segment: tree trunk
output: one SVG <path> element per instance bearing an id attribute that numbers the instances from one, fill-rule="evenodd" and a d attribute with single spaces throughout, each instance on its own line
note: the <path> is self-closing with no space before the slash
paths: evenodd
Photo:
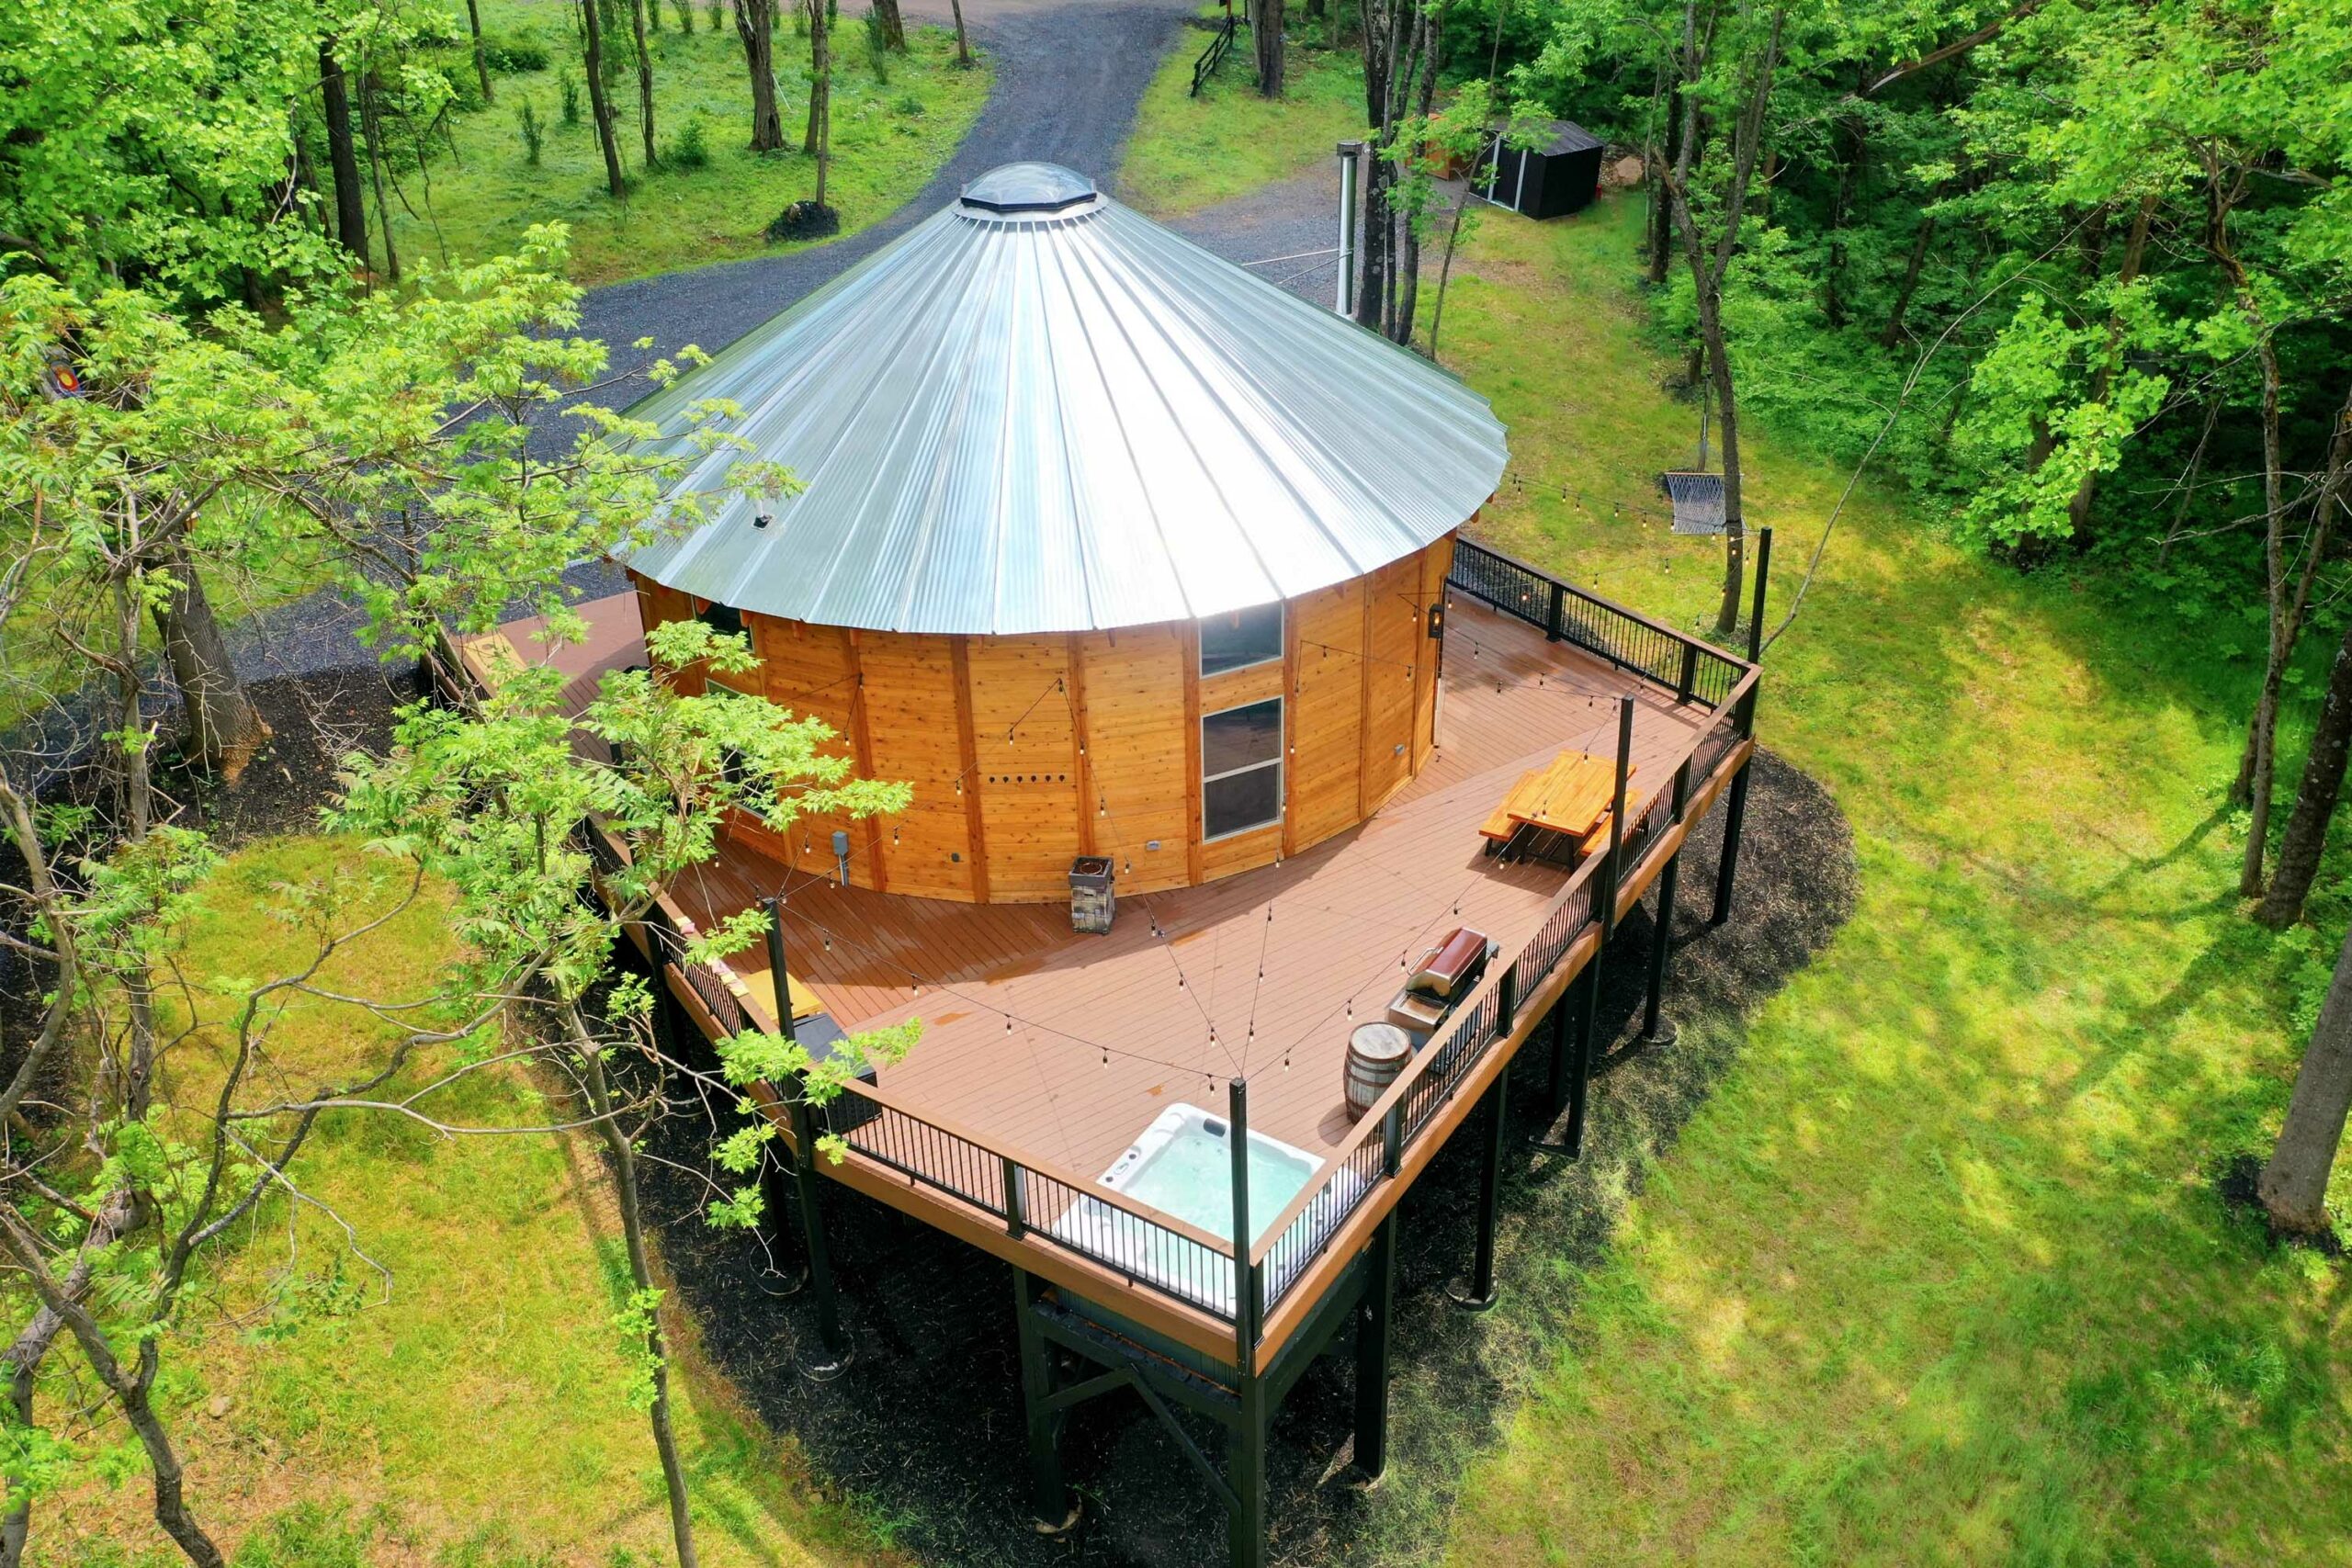
<path id="1" fill-rule="evenodd" d="M 1923 268 L 1924 261 L 1936 228 L 1936 220 L 1923 215 L 1918 224 L 1904 276 L 1886 322 L 1880 335 L 1881 345 L 1891 350 L 1900 342 L 1905 331 L 1905 320 Z"/>
<path id="2" fill-rule="evenodd" d="M 2298 920 L 2318 868 L 2352 746 L 2352 627 L 2348 627 L 2332 665 L 2330 679 L 2293 807 L 2281 841 L 2275 874 L 2255 918 L 2266 926 L 2281 930 Z M 2352 393 L 2348 393 L 2330 442 L 2308 542 L 2304 581 L 2298 584 L 2296 612 L 2300 618 L 2313 563 L 2326 555 L 2335 513 L 2347 486 L 2352 486 Z"/>
<path id="3" fill-rule="evenodd" d="M 599 0 L 581 0 L 581 14 L 584 29 L 585 72 L 593 115 L 603 155 L 610 195 L 617 199 L 625 194 L 625 180 L 605 77 Z"/>
<path id="4" fill-rule="evenodd" d="M 466 0 L 472 46 L 472 55 L 484 104 L 492 102 L 494 96 L 492 80 L 486 59 L 486 48 L 479 13 L 479 0 Z"/>
<path id="5" fill-rule="evenodd" d="M 960 0 L 951 0 L 951 7 L 956 39 L 957 56 L 956 63 L 960 68 L 968 68 L 975 64 L 969 45 L 967 31 Z"/>
<path id="6" fill-rule="evenodd" d="M 1847 154 L 1838 160 L 1838 174 L 1828 224 L 1828 249 L 1824 282 L 1824 310 L 1826 325 L 1835 330 L 1846 325 L 1846 306 L 1841 286 L 1848 261 L 1847 229 L 1867 154 L 1867 136 L 1859 116 L 1848 115 L 1839 128 Z"/>
<path id="7" fill-rule="evenodd" d="M 646 1240 L 632 1142 L 616 1119 L 601 1051 L 575 1009 L 569 1019 L 573 1046 L 601 1138 L 611 1164 L 634 1288 L 639 1294 L 658 1292 Z M 667 1491 L 678 1568 L 696 1568 L 697 1560 L 685 1474 L 677 1449 L 671 1418 L 666 1349 L 657 1310 L 649 1314 L 643 1348 L 650 1362 L 653 1396 L 648 1412 Z"/>
<path id="8" fill-rule="evenodd" d="M 335 239 L 366 268 L 370 266 L 364 192 L 357 165 L 346 79 L 331 40 L 322 40 L 319 50 L 322 115 L 325 125 L 334 197 Z"/>
<path id="9" fill-rule="evenodd" d="M 2127 289 L 2139 275 L 2158 197 L 2153 194 L 2143 197 L 2135 215 L 2117 278 L 2118 290 Z M 2108 397 L 2124 327 L 2120 309 L 2110 311 L 2106 332 L 2105 351 L 2094 373 L 2087 401 L 2102 404 Z M 2096 491 L 2096 474 L 2086 470 L 2068 506 L 2069 526 L 2078 540 L 2086 535 Z"/>
<path id="10" fill-rule="evenodd" d="M 830 41 L 831 18 L 828 15 L 826 0 L 810 0 L 811 87 L 810 91 L 809 138 L 818 166 L 813 202 L 820 212 L 828 209 L 827 191 L 830 168 L 830 97 L 831 65 Z"/>
<path id="11" fill-rule="evenodd" d="M 2303 1058 L 2277 1144 L 2258 1179 L 2257 1194 L 2273 1224 L 2283 1232 L 2324 1235 L 2330 1228 L 2324 1202 L 2329 1176 L 2352 1101 L 2352 932 L 2346 933 L 2317 1023 Z"/>
<path id="12" fill-rule="evenodd" d="M 902 53 L 909 51 L 899 0 L 873 0 L 873 9 L 881 21 L 886 48 Z"/>
<path id="13" fill-rule="evenodd" d="M 189 761 L 233 784 L 270 732 L 243 685 L 196 567 L 183 540 L 174 550 L 167 569 L 178 586 L 154 608 L 155 618 L 182 700 L 187 727 L 182 751 Z"/>
<path id="14" fill-rule="evenodd" d="M 372 77 L 363 74 L 360 85 L 361 132 L 367 143 L 368 166 L 383 246 L 386 274 L 396 284 L 401 276 L 382 172 L 381 130 Z"/>
<path id="15" fill-rule="evenodd" d="M 643 166 L 650 170 L 657 164 L 653 72 L 648 44 L 647 0 L 630 0 L 639 86 Z M 657 21 L 659 0 L 652 0 Z"/>
<path id="16" fill-rule="evenodd" d="M 1665 175 L 1668 168 L 1679 166 L 1685 131 L 1684 88 L 1679 72 L 1668 87 L 1665 151 L 1648 173 L 1656 198 L 1652 214 L 1646 281 L 1653 288 L 1665 285 L 1674 249 L 1674 223 L 1671 194 L 1668 188 Z"/>
<path id="17" fill-rule="evenodd" d="M 2345 774 L 2347 749 L 2352 747 L 2352 628 L 2347 628 L 2346 639 L 2339 646 L 2295 802 L 2281 840 L 2275 874 L 2255 917 L 2262 924 L 2277 931 L 2297 921 L 2315 874 Z"/>
<path id="18" fill-rule="evenodd" d="M 750 149 L 756 152 L 776 152 L 786 145 L 779 113 L 773 62 L 773 27 L 775 0 L 736 0 L 733 15 L 750 75 L 752 104 L 752 120 Z"/>
<path id="19" fill-rule="evenodd" d="M 1284 54 L 1283 42 L 1284 0 L 1251 0 L 1250 19 L 1258 90 L 1262 97 L 1281 98 L 1284 86 Z"/>

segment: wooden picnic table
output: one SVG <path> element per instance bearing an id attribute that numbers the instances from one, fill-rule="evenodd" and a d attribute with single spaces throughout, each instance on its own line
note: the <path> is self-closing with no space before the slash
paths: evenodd
<path id="1" fill-rule="evenodd" d="M 1503 844 L 1528 829 L 1586 840 L 1606 823 L 1615 789 L 1615 760 L 1578 751 L 1565 751 L 1545 766 L 1525 772 L 1479 829 L 1485 838 Z"/>

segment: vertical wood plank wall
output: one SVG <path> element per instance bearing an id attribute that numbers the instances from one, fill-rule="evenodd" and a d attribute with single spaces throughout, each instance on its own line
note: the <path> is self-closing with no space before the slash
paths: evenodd
<path id="1" fill-rule="evenodd" d="M 1069 861 L 1087 852 L 1113 857 L 1123 891 L 1146 892 L 1210 880 L 1303 851 L 1360 823 L 1421 769 L 1437 743 L 1438 645 L 1426 636 L 1428 607 L 1442 596 L 1453 547 L 1452 536 L 1365 577 L 1288 602 L 1281 659 L 1205 678 L 1198 674 L 1198 627 L 1189 623 L 1036 637 L 952 637 L 844 630 L 745 615 L 767 697 L 836 731 L 826 750 L 852 759 L 865 776 L 909 782 L 915 798 L 906 814 L 865 825 L 810 816 L 786 840 L 753 823 L 735 829 L 764 853 L 815 873 L 831 869 L 831 831 L 845 827 L 853 838 L 852 881 L 883 891 L 962 901 L 1050 901 L 1067 897 Z M 1284 815 L 1279 823 L 1204 843 L 1200 828 L 1198 716 L 1276 696 L 1284 699 Z M 639 605 L 648 626 L 696 613 L 701 602 L 639 578 Z"/>

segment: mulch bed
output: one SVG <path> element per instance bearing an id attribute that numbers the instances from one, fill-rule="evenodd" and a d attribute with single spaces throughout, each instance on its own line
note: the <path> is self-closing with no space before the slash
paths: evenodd
<path id="1" fill-rule="evenodd" d="M 1746 1016 L 1815 954 L 1853 910 L 1858 876 L 1846 819 L 1819 784 L 1770 755 L 1757 757 L 1733 919 L 1708 929 L 1723 812 L 1714 812 L 1690 848 L 1667 995 L 1681 1040 L 1656 1050 L 1635 1042 L 1654 920 L 1649 905 L 1626 921 L 1611 951 L 1600 1008 L 1601 1039 L 1614 1042 L 1599 1070 L 1586 1159 L 1577 1164 L 1523 1150 L 1523 1135 L 1538 1132 L 1548 1055 L 1537 1042 L 1515 1068 L 1499 1245 L 1502 1306 L 1482 1316 L 1452 1308 L 1442 1287 L 1468 1267 L 1478 1187 L 1476 1119 L 1433 1164 L 1403 1206 L 1389 1476 L 1370 1494 L 1347 1485 L 1352 1372 L 1331 1359 L 1302 1379 L 1275 1420 L 1270 1454 L 1273 1555 L 1282 1562 L 1418 1561 L 1430 1554 L 1462 1475 L 1574 1321 L 1580 1270 L 1600 1259 L 1623 1203 L 1740 1050 Z M 649 1208 L 663 1226 L 663 1254 L 712 1358 L 775 1430 L 797 1439 L 818 1474 L 894 1523 L 896 1536 L 922 1558 L 960 1564 L 1119 1564 L 1174 1568 L 1224 1560 L 1225 1517 L 1169 1437 L 1136 1399 L 1121 1394 L 1072 1410 L 1062 1442 L 1066 1477 L 1085 1501 L 1085 1522 L 1068 1540 L 1042 1540 L 1030 1529 L 1010 1274 L 1004 1264 L 831 1182 L 822 1187 L 834 1267 L 857 1358 L 844 1376 L 820 1386 L 797 1373 L 795 1355 L 817 1335 L 808 1295 L 776 1300 L 757 1243 L 702 1224 L 698 1183 L 655 1165 L 647 1171 Z M 699 1167 L 708 1134 L 683 1116 L 655 1131 L 658 1153 Z M 1193 1438 L 1221 1455 L 1221 1437 L 1203 1421 Z"/>

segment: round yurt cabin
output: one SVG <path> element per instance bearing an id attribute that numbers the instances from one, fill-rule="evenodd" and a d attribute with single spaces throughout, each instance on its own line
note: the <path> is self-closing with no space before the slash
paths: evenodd
<path id="1" fill-rule="evenodd" d="M 912 784 L 909 811 L 867 822 L 803 821 L 786 840 L 753 824 L 733 829 L 764 855 L 888 893 L 979 903 L 1067 899 L 1079 857 L 1107 858 L 1119 892 L 1185 886 L 1275 861 L 1356 826 L 1420 769 L 1438 741 L 1439 637 L 1453 533 L 1494 491 L 1506 462 L 1502 430 L 1484 399 L 1422 358 L 1288 294 L 1108 198 L 1071 170 L 1031 163 L 995 169 L 933 216 L 633 411 L 665 425 L 708 399 L 741 408 L 726 428 L 800 481 L 789 496 L 728 495 L 732 449 L 703 454 L 682 483 L 709 495 L 707 520 L 628 559 L 647 626 L 690 615 L 748 633 L 761 667 L 740 684 L 832 727 L 861 774 Z"/>

